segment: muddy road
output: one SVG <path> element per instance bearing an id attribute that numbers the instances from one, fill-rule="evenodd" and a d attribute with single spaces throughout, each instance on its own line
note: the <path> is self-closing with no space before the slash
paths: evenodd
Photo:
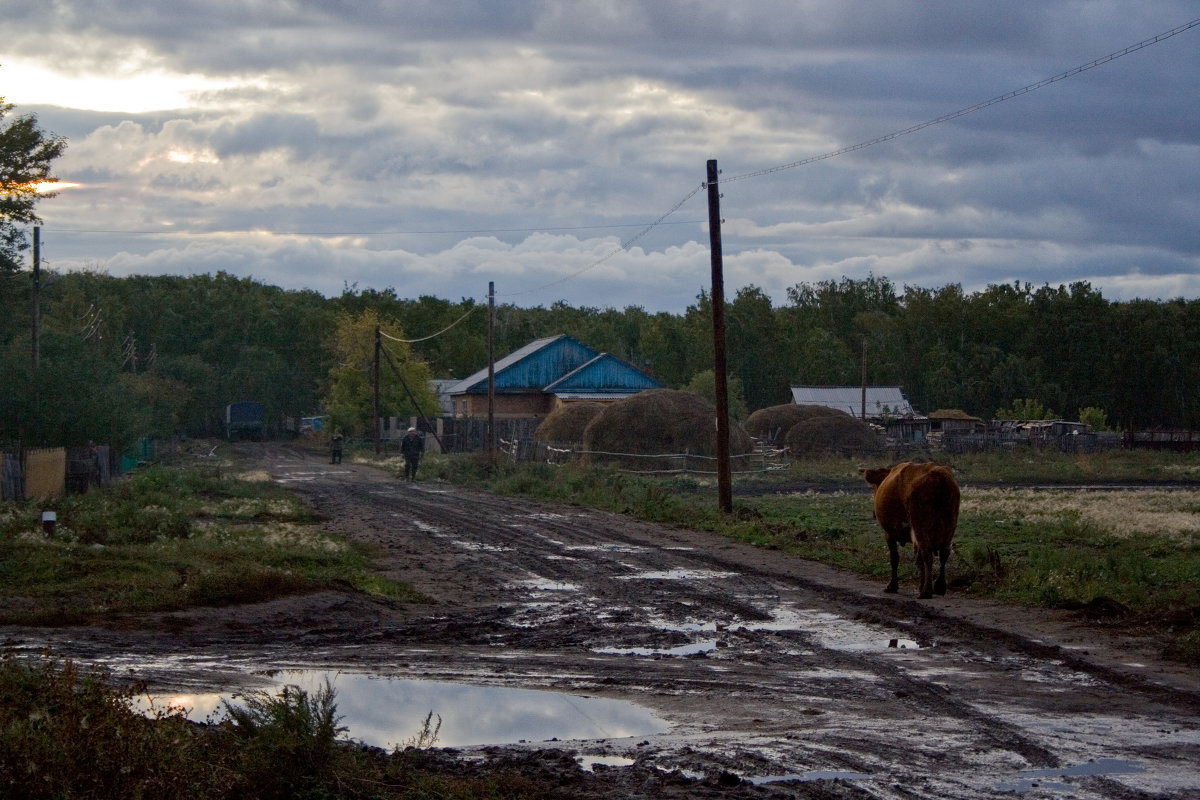
<path id="1" fill-rule="evenodd" d="M 655 730 L 631 736 L 603 722 L 587 737 L 458 748 L 454 754 L 470 763 L 523 764 L 571 783 L 574 797 L 768 797 L 985 798 L 1008 796 L 1082 798 L 1200 798 L 1200 684 L 1197 673 L 1156 659 L 1157 643 L 1134 632 L 1100 629 L 1071 614 L 1004 609 L 959 595 L 919 602 L 910 576 L 897 597 L 882 594 L 882 581 L 866 581 L 813 563 L 704 534 L 592 511 L 472 492 L 436 483 L 406 484 L 360 464 L 329 465 L 318 454 L 273 447 L 242 452 L 248 463 L 307 497 L 327 519 L 327 529 L 381 546 L 380 570 L 426 594 L 428 604 L 397 604 L 374 600 L 349 590 L 252 606 L 117 620 L 107 630 L 2 631 L 9 647 L 52 645 L 58 653 L 115 667 L 173 691 L 212 691 L 253 686 L 278 670 L 304 668 L 476 686 L 539 690 L 634 703 L 657 720 Z M 585 774 L 574 765 L 578 755 L 597 765 Z"/>

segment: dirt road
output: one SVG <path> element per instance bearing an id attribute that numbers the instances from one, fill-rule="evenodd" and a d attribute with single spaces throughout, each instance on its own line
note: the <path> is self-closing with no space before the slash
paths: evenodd
<path id="1" fill-rule="evenodd" d="M 773 797 L 986 798 L 1002 796 L 1093 798 L 1200 798 L 1200 685 L 1196 672 L 1156 661 L 1152 641 L 1100 631 L 1069 615 L 998 608 L 960 595 L 919 602 L 910 581 L 897 597 L 881 594 L 882 585 L 804 561 L 692 531 L 642 523 L 621 516 L 471 492 L 436 483 L 404 484 L 368 467 L 330 464 L 303 451 L 271 448 L 243 454 L 310 500 L 337 533 L 381 545 L 384 574 L 411 583 L 432 601 L 402 606 L 372 600 L 348 590 L 254 606 L 131 620 L 122 629 L 57 632 L 4 631 L 11 646 L 50 640 L 61 653 L 132 669 L 158 685 L 192 689 L 246 686 L 249 672 L 302 667 L 407 679 L 538 690 L 632 702 L 654 716 L 658 731 L 629 736 L 604 729 L 580 739 L 460 748 L 463 757 L 532 765 L 572 783 L 574 797 Z M 573 758 L 585 754 L 594 771 L 579 772 Z"/>

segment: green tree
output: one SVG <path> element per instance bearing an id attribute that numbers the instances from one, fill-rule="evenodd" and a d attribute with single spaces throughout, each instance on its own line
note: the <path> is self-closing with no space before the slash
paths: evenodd
<path id="1" fill-rule="evenodd" d="M 1107 419 L 1107 414 L 1103 409 L 1095 407 L 1087 407 L 1079 410 L 1079 421 L 1087 425 L 1094 431 L 1101 431 L 1108 430 Z"/>
<path id="2" fill-rule="evenodd" d="M 685 390 L 702 398 L 715 407 L 716 399 L 715 372 L 710 369 L 696 374 L 688 384 Z M 737 420 L 745 419 L 747 415 L 747 406 L 740 379 L 736 376 L 732 376 L 727 379 L 727 388 L 730 417 Z"/>
<path id="3" fill-rule="evenodd" d="M 374 435 L 374 391 L 375 331 L 380 330 L 382 344 L 379 371 L 379 389 L 382 415 L 403 417 L 419 414 L 437 414 L 438 404 L 430 386 L 431 375 L 427 365 L 415 358 L 409 345 L 402 341 L 405 337 L 402 327 L 393 320 L 380 317 L 374 310 L 368 309 L 355 316 L 346 315 L 339 320 L 335 336 L 337 363 L 329 372 L 329 389 L 324 406 L 332 426 L 351 436 Z"/>
<path id="4" fill-rule="evenodd" d="M 1057 418 L 1056 413 L 1047 408 L 1038 400 L 1029 398 L 1014 399 L 1010 407 L 997 410 L 995 417 L 1000 420 L 1052 420 Z"/>
<path id="5" fill-rule="evenodd" d="M 46 193 L 39 194 L 37 185 L 56 180 L 51 171 L 51 164 L 66 148 L 66 139 L 43 132 L 38 126 L 36 116 L 31 114 L 19 115 L 6 120 L 15 107 L 0 97 L 0 274 L 19 270 L 21 261 L 21 253 L 29 247 L 25 232 L 20 226 L 40 222 L 34 210 L 38 200 L 52 196 Z"/>

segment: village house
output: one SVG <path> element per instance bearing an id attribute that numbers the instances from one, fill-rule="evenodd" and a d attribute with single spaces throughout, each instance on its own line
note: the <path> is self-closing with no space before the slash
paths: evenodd
<path id="1" fill-rule="evenodd" d="M 531 342 L 494 363 L 495 402 L 493 415 L 498 419 L 524 419 L 544 417 L 562 404 L 583 400 L 609 402 L 620 400 L 647 389 L 661 388 L 658 382 L 626 362 L 608 353 L 600 353 L 569 336 L 561 334 Z M 448 388 L 452 416 L 456 418 L 480 418 L 488 415 L 488 371 L 486 367 Z"/>

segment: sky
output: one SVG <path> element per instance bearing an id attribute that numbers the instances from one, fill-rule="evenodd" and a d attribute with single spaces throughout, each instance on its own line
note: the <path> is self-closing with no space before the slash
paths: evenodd
<path id="1" fill-rule="evenodd" d="M 573 0 L 179 0 L 7 0 L 0 63 L 0 95 L 69 143 L 54 172 L 75 185 L 38 204 L 44 265 L 56 271 L 88 269 L 116 276 L 227 274 L 334 297 L 349 288 L 485 302 L 490 281 L 500 303 L 681 312 L 712 288 L 705 164 L 717 160 L 725 295 L 756 287 L 782 307 L 796 284 L 876 276 L 902 287 L 983 289 L 1000 282 L 1059 286 L 1085 280 L 1110 300 L 1200 298 L 1200 25 L 1043 87 L 898 137 L 889 136 L 1086 65 L 1200 19 L 1200 2 L 1167 0 L 979 0 Z"/>

